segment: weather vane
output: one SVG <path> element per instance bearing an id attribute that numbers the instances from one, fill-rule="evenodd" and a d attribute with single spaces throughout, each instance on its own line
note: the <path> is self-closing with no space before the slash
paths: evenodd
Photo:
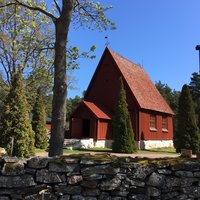
<path id="1" fill-rule="evenodd" d="M 199 75 L 200 73 L 200 45 L 197 45 L 196 48 L 197 51 L 199 51 Z"/>
<path id="2" fill-rule="evenodd" d="M 108 38 L 109 37 L 105 36 L 105 40 L 106 40 L 105 46 L 108 47 L 110 44 L 108 40 Z"/>

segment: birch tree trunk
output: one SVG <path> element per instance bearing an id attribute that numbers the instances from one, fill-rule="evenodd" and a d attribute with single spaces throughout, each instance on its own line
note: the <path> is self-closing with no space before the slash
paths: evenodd
<path id="1" fill-rule="evenodd" d="M 49 156 L 63 155 L 63 148 L 64 136 L 66 120 L 66 107 L 67 87 L 67 83 L 66 68 L 67 70 L 66 61 L 66 54 L 67 40 L 69 28 L 73 6 L 73 0 L 63 0 L 63 5 L 60 17 L 56 19 L 55 24 L 55 30 L 56 35 L 55 46 L 55 57 L 54 70 L 55 68 L 54 75 L 53 101 L 52 114 L 52 125 L 50 143 L 50 147 Z"/>

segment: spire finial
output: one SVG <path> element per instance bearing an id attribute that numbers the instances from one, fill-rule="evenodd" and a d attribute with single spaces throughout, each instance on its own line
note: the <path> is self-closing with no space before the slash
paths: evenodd
<path id="1" fill-rule="evenodd" d="M 105 45 L 107 48 L 110 44 L 108 40 L 108 36 L 105 36 L 105 40 L 106 40 Z"/>

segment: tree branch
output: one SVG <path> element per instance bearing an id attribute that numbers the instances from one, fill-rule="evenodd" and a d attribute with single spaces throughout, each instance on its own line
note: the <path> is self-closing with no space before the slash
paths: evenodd
<path id="1" fill-rule="evenodd" d="M 15 5 L 17 3 L 7 3 L 9 4 L 1 5 L 0 4 L 0 8 L 8 7 L 12 5 Z"/>
<path id="2" fill-rule="evenodd" d="M 59 13 L 61 16 L 61 10 L 56 0 L 54 0 L 54 2 Z"/>
<path id="3" fill-rule="evenodd" d="M 33 7 L 23 3 L 17 0 L 15 0 L 15 3 L 9 3 L 4 5 L 0 5 L 0 8 L 8 7 L 12 5 L 19 5 L 27 8 L 34 11 L 38 11 L 51 18 L 53 22 L 55 22 L 57 18 L 55 16 L 39 7 L 35 6 Z"/>
<path id="4" fill-rule="evenodd" d="M 38 11 L 51 18 L 53 22 L 55 22 L 57 18 L 55 16 L 48 12 L 39 7 L 35 6 L 33 6 L 33 7 L 26 4 L 22 3 L 17 0 L 15 0 L 16 3 L 14 4 L 20 5 L 24 7 L 34 11 Z"/>

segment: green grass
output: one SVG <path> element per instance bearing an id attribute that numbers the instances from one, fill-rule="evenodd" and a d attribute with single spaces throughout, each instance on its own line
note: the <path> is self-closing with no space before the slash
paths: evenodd
<path id="1" fill-rule="evenodd" d="M 72 150 L 64 149 L 64 152 L 65 154 L 70 153 L 70 154 L 75 153 L 81 153 L 94 152 L 98 152 L 102 153 L 106 152 L 107 153 L 112 153 L 112 149 L 110 148 L 91 148 L 87 149 L 80 149 L 74 150 L 76 149 Z M 146 154 L 157 153 L 161 154 L 168 153 L 176 153 L 176 150 L 173 148 L 154 148 L 156 149 L 146 150 L 139 150 L 135 153 L 140 154 Z M 35 153 L 45 152 L 45 150 L 43 149 L 36 149 Z"/>
<path id="2" fill-rule="evenodd" d="M 101 153 L 106 152 L 110 152 L 111 154 L 112 150 L 113 149 L 107 148 L 88 148 L 90 149 L 86 149 L 72 150 L 64 149 L 64 153 L 74 153 L 81 152 L 79 153 L 84 152 L 103 152 Z"/>
<path id="3" fill-rule="evenodd" d="M 145 150 L 140 150 L 137 152 L 142 153 L 176 153 L 176 149 L 174 148 L 153 148 L 155 149 Z"/>
<path id="4" fill-rule="evenodd" d="M 41 149 L 35 148 L 35 153 L 46 152 L 48 151 L 44 149 Z"/>

